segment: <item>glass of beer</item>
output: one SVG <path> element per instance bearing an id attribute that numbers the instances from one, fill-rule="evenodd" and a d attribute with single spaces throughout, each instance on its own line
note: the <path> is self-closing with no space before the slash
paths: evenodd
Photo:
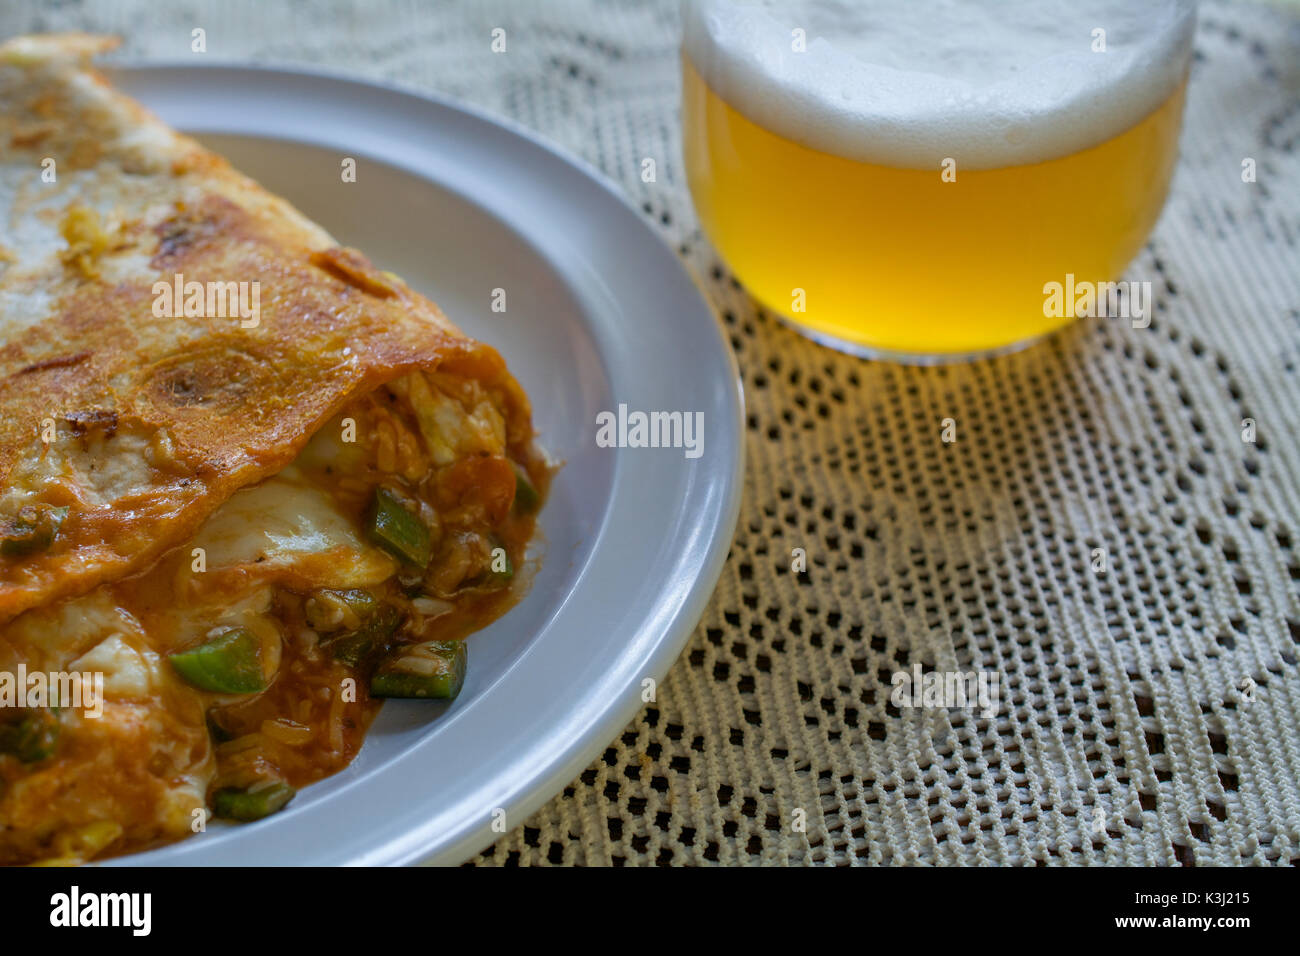
<path id="1" fill-rule="evenodd" d="M 685 0 L 683 7 L 683 147 L 690 188 L 704 230 L 732 271 L 766 307 L 818 341 L 855 353 L 907 361 L 940 361 L 995 353 L 1030 342 L 1074 320 L 1075 308 L 1048 308 L 1050 284 L 1110 283 L 1120 278 L 1158 218 L 1173 174 L 1195 23 L 1193 0 L 776 0 Z"/>

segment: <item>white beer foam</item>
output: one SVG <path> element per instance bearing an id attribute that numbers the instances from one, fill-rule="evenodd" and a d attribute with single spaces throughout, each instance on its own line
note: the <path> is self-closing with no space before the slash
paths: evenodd
<path id="1" fill-rule="evenodd" d="M 955 158 L 958 170 L 1036 163 L 1099 144 L 1136 124 L 1166 100 L 1185 77 L 1195 25 L 1193 0 L 797 0 L 685 0 L 683 52 L 712 89 L 751 121 L 810 148 L 862 161 L 907 168 L 939 168 L 944 158 Z M 792 50 L 792 30 L 805 30 L 806 52 Z M 1105 30 L 1106 52 L 1093 52 L 1095 28 Z"/>

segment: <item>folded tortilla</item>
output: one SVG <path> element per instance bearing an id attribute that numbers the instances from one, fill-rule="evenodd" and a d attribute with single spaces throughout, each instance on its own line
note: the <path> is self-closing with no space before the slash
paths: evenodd
<path id="1" fill-rule="evenodd" d="M 0 530 L 0 862 L 83 859 L 133 850 L 193 833 L 215 787 L 257 789 L 273 778 L 299 785 L 342 768 L 356 751 L 374 709 L 365 692 L 366 665 L 329 652 L 331 635 L 359 622 L 332 596 L 353 588 L 400 612 L 398 643 L 462 637 L 508 607 L 512 592 L 492 562 L 520 563 L 534 526 L 531 510 L 518 507 L 522 485 L 545 486 L 547 466 L 535 446 L 528 400 L 496 351 L 465 336 L 435 306 L 197 144 L 110 87 L 87 61 L 113 41 L 82 35 L 21 36 L 0 46 Z M 217 694 L 184 681 L 166 658 L 235 626 L 258 636 L 270 687 L 254 695 Z M 13 703 L 6 717 L 4 677 L 24 671 L 104 674 L 103 715 Z M 430 534 L 431 558 L 423 568 L 375 534 L 366 517 L 382 487 Z M 45 727 L 52 743 L 20 755 L 19 737 Z M 349 701 L 348 678 L 361 687 Z"/>

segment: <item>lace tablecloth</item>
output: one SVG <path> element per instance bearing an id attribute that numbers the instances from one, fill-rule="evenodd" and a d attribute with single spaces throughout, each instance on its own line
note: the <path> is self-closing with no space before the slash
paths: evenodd
<path id="1" fill-rule="evenodd" d="M 1153 281 L 1157 303 L 1150 328 L 1090 319 L 1019 355 L 967 366 L 919 370 L 850 359 L 808 343 L 755 305 L 700 235 L 683 181 L 678 123 L 677 8 L 672 0 L 464 2 L 8 2 L 0 12 L 0 33 L 68 28 L 121 32 L 125 58 L 181 58 L 201 25 L 212 59 L 322 65 L 446 94 L 523 123 L 607 172 L 699 277 L 720 311 L 742 369 L 748 404 L 748 472 L 738 533 L 713 602 L 657 698 L 563 794 L 484 853 L 478 863 L 1018 863 L 1228 864 L 1293 863 L 1300 859 L 1300 325 L 1300 24 L 1283 6 L 1203 4 L 1179 170 L 1162 220 L 1129 276 Z M 894 707 L 891 676 L 919 664 L 924 670 L 997 672 L 1000 710 Z M 488 55 L 492 28 L 507 29 L 508 55 Z M 808 573 L 791 573 L 791 549 L 807 549 Z M 939 440 L 943 418 L 960 423 L 956 444 Z M 657 183 L 641 182 L 642 158 L 657 159 Z M 1241 181 L 1244 158 L 1256 160 L 1257 182 Z M 1104 575 L 1091 568 L 1096 548 L 1109 556 Z M 1255 420 L 1255 442 L 1242 441 L 1246 418 Z"/>

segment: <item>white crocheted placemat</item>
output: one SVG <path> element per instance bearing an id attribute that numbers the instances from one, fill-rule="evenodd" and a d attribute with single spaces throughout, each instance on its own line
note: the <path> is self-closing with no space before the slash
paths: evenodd
<path id="1" fill-rule="evenodd" d="M 748 473 L 738 535 L 716 594 L 693 640 L 649 706 L 564 793 L 481 856 L 495 863 L 1295 863 L 1300 856 L 1300 390 L 1300 32 L 1295 13 L 1261 4 L 1203 4 L 1178 173 L 1163 219 L 1129 275 L 1153 281 L 1157 303 L 1150 328 L 1087 319 L 1026 353 L 968 366 L 921 370 L 852 360 L 810 344 L 754 305 L 700 235 L 685 188 L 679 153 L 677 7 L 673 0 L 462 2 L 9 2 L 0 11 L 0 33 L 76 28 L 122 33 L 125 57 L 175 59 L 188 52 L 191 28 L 203 26 L 213 59 L 316 64 L 440 92 L 526 124 L 611 175 L 700 278 L 722 314 L 742 369 L 748 404 Z M 986 671 L 999 675 L 1000 710 L 894 707 L 892 677 L 919 664 L 925 672 Z M 494 26 L 508 30 L 509 55 L 484 56 Z M 791 573 L 791 549 L 807 549 L 808 573 Z M 959 422 L 957 443 L 940 441 L 941 419 Z M 642 158 L 657 159 L 657 183 L 641 182 Z M 1243 159 L 1255 159 L 1256 182 L 1242 182 Z M 1092 570 L 1097 548 L 1107 552 L 1106 573 Z M 1255 420 L 1255 442 L 1242 441 L 1245 418 Z"/>

